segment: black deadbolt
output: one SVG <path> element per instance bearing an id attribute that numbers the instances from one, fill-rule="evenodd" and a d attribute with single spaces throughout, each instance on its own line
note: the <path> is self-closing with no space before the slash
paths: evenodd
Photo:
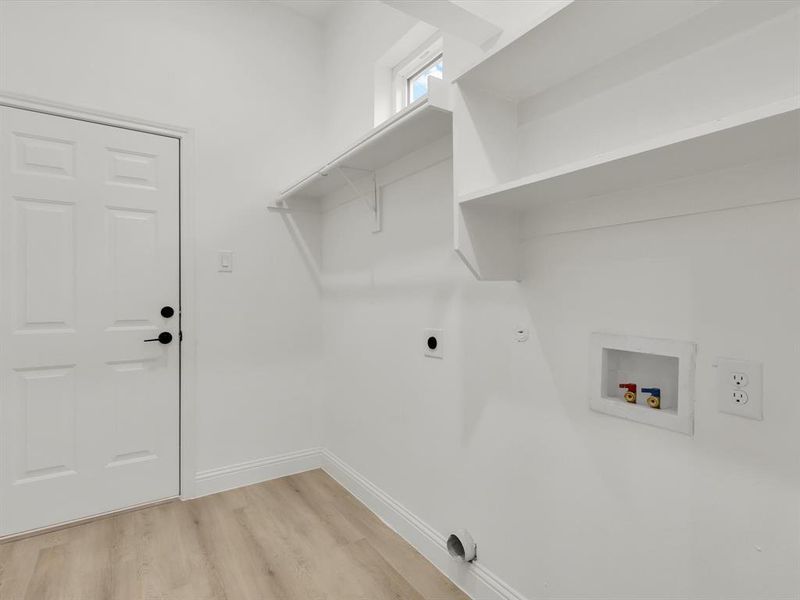
<path id="1" fill-rule="evenodd" d="M 438 343 L 436 337 L 432 336 L 430 336 L 427 341 L 427 345 L 430 350 L 435 350 L 437 347 Z"/>
<path id="2" fill-rule="evenodd" d="M 152 342 L 157 341 L 162 344 L 168 344 L 172 342 L 173 338 L 172 334 L 168 332 L 161 332 L 157 338 L 149 339 L 143 341 L 148 342 Z"/>
<path id="3" fill-rule="evenodd" d="M 175 313 L 174 309 L 170 306 L 165 306 L 161 309 L 160 313 L 162 317 L 167 318 L 171 318 Z"/>

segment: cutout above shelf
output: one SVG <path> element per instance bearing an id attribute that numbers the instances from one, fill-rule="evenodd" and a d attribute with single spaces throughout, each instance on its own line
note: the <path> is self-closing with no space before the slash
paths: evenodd
<path id="1" fill-rule="evenodd" d="M 459 197 L 460 205 L 488 205 L 522 209 L 537 204 L 601 195 L 610 192 L 650 185 L 736 165 L 800 151 L 800 96 L 659 137 L 646 142 L 521 178 Z"/>

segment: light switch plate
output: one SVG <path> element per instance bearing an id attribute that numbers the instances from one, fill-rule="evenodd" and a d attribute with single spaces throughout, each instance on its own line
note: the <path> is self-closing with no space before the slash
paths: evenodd
<path id="1" fill-rule="evenodd" d="M 718 408 L 720 412 L 757 420 L 763 420 L 763 364 L 758 362 L 724 358 L 719 358 L 716 363 L 717 371 L 717 386 Z"/>
<path id="2" fill-rule="evenodd" d="M 233 252 L 229 251 L 220 251 L 218 257 L 218 272 L 233 272 Z"/>

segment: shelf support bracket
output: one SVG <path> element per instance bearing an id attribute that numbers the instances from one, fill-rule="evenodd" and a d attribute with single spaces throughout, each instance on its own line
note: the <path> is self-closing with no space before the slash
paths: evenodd
<path id="1" fill-rule="evenodd" d="M 375 233 L 381 232 L 382 228 L 382 206 L 376 174 L 374 171 L 353 168 L 354 167 L 340 167 L 335 167 L 351 189 L 357 194 L 357 197 L 363 198 L 367 207 L 373 215 L 374 221 L 372 232 Z M 345 173 L 344 168 L 365 172 L 370 174 L 371 184 L 372 189 L 367 192 L 362 191 L 351 178 Z"/>

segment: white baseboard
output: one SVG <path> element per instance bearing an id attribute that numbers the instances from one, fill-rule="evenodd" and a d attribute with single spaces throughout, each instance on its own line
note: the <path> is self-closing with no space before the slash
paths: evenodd
<path id="1" fill-rule="evenodd" d="M 321 465 L 324 470 L 364 504 L 468 595 L 475 600 L 526 600 L 525 597 L 504 582 L 477 561 L 470 564 L 458 562 L 451 558 L 446 548 L 446 538 L 360 474 L 327 450 L 322 450 Z"/>
<path id="2" fill-rule="evenodd" d="M 466 564 L 453 560 L 447 551 L 445 537 L 344 462 L 326 449 L 313 448 L 278 456 L 250 461 L 215 469 L 199 472 L 196 478 L 196 496 L 199 497 L 306 471 L 321 468 L 359 500 L 474 600 L 527 600 L 524 596 L 512 588 L 478 562 Z"/>
<path id="3" fill-rule="evenodd" d="M 321 467 L 322 448 L 313 448 L 267 458 L 258 459 L 214 469 L 198 472 L 195 481 L 195 498 L 270 480 L 314 469 Z"/>

